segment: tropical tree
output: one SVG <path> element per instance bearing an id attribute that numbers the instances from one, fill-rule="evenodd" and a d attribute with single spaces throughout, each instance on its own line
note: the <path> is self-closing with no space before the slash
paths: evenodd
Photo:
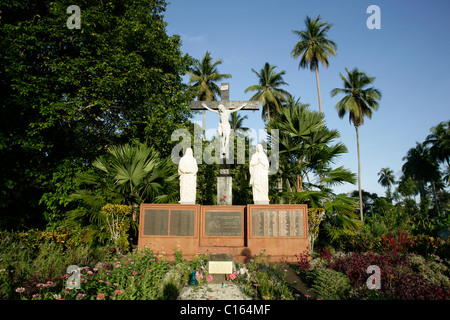
<path id="1" fill-rule="evenodd" d="M 222 60 L 218 59 L 214 62 L 209 51 L 207 51 L 201 60 L 195 60 L 192 67 L 191 66 L 188 72 L 190 75 L 190 83 L 194 89 L 198 101 L 216 101 L 217 97 L 221 97 L 221 91 L 219 86 L 214 82 L 216 82 L 233 77 L 229 74 L 220 74 L 217 67 L 222 64 Z M 203 110 L 203 130 L 205 133 L 205 124 L 206 110 Z"/>
<path id="2" fill-rule="evenodd" d="M 0 104 L 1 108 L 0 129 L 0 224 L 6 228 L 44 227 L 47 222 L 57 222 L 70 207 L 66 206 L 68 194 L 74 191 L 73 179 L 98 156 L 106 152 L 107 147 L 135 139 L 153 146 L 164 155 L 170 154 L 172 147 L 168 142 L 174 129 L 190 120 L 191 112 L 186 106 L 192 99 L 191 91 L 182 78 L 192 61 L 190 56 L 181 52 L 181 36 L 168 34 L 164 14 L 167 3 L 163 0 L 108 1 L 78 1 L 82 14 L 82 26 L 80 30 L 66 28 L 68 2 L 64 0 L 49 1 L 1 1 L 0 38 Z"/>
<path id="3" fill-rule="evenodd" d="M 247 115 L 243 116 L 237 112 L 233 112 L 232 114 L 231 112 L 230 123 L 231 129 L 235 131 L 234 132 L 235 134 L 239 134 L 247 132 L 249 129 L 248 127 L 244 127 L 243 125 L 243 121 L 247 119 L 249 117 Z"/>
<path id="4" fill-rule="evenodd" d="M 161 158 L 159 154 L 154 148 L 138 143 L 110 147 L 107 154 L 96 158 L 92 165 L 98 171 L 79 175 L 78 180 L 79 189 L 71 195 L 72 200 L 82 202 L 78 208 L 69 212 L 67 222 L 71 226 L 86 220 L 92 222 L 100 228 L 106 223 L 106 217 L 102 209 L 107 204 L 116 204 L 132 206 L 132 219 L 136 224 L 140 204 L 146 202 L 175 202 L 178 195 L 178 181 L 177 169 L 170 158 Z"/>
<path id="5" fill-rule="evenodd" d="M 337 103 L 335 107 L 338 112 L 339 117 L 343 118 L 348 112 L 349 116 L 349 122 L 355 126 L 357 142 L 358 164 L 358 188 L 360 196 L 360 218 L 363 223 L 363 202 L 361 188 L 361 163 L 360 154 L 359 131 L 359 127 L 364 124 L 364 117 L 371 118 L 374 111 L 378 110 L 379 102 L 381 98 L 381 92 L 377 89 L 373 87 L 367 87 L 373 84 L 375 77 L 370 77 L 356 68 L 350 71 L 346 68 L 348 78 L 339 73 L 344 85 L 344 88 L 336 88 L 331 91 L 331 96 L 333 97 L 341 93 L 346 95 Z"/>
<path id="6" fill-rule="evenodd" d="M 431 132 L 427 137 L 424 143 L 426 146 L 430 146 L 430 154 L 433 159 L 438 162 L 442 163 L 446 162 L 450 166 L 450 121 L 445 122 L 441 122 L 436 126 L 431 128 Z"/>
<path id="7" fill-rule="evenodd" d="M 391 196 L 391 188 L 395 183 L 395 178 L 393 170 L 389 168 L 382 168 L 378 174 L 379 177 L 378 182 L 382 186 L 387 188 L 387 196 L 390 200 Z"/>
<path id="8" fill-rule="evenodd" d="M 340 137 L 339 132 L 328 128 L 323 124 L 324 120 L 323 114 L 309 110 L 306 104 L 302 104 L 297 100 L 297 104 L 287 104 L 281 110 L 278 119 L 272 119 L 265 125 L 268 132 L 276 128 L 279 133 L 274 142 L 278 143 L 280 156 L 279 171 L 270 179 L 279 186 L 271 190 L 272 198 L 278 197 L 277 202 L 307 203 L 310 208 L 320 208 L 324 209 L 328 218 L 327 224 L 334 238 L 337 234 L 337 230 L 345 230 L 358 228 L 358 224 L 354 221 L 355 201 L 346 195 L 337 195 L 333 193 L 332 188 L 345 182 L 356 183 L 355 175 L 343 167 L 333 168 L 333 164 L 342 154 L 347 152 L 347 148 L 341 142 L 333 142 Z"/>
<path id="9" fill-rule="evenodd" d="M 291 54 L 295 59 L 301 56 L 299 64 L 299 68 L 308 68 L 312 71 L 315 71 L 316 77 L 316 82 L 318 94 L 319 110 L 322 114 L 321 95 L 320 96 L 319 76 L 318 72 L 320 63 L 326 68 L 328 67 L 329 63 L 328 59 L 332 56 L 336 56 L 337 45 L 332 40 L 328 39 L 328 32 L 333 25 L 323 21 L 321 21 L 320 15 L 314 19 L 312 19 L 308 16 L 306 17 L 305 22 L 306 29 L 301 31 L 293 30 L 294 33 L 299 37 L 300 41 L 296 43 L 291 53 Z"/>
<path id="10" fill-rule="evenodd" d="M 438 163 L 432 158 L 431 151 L 425 144 L 417 142 L 415 147 L 408 150 L 407 155 L 403 159 L 405 162 L 402 167 L 402 171 L 405 176 L 410 178 L 417 183 L 420 195 L 422 199 L 426 197 L 427 193 L 426 188 L 428 183 L 431 183 L 433 192 L 435 195 L 439 184 L 441 174 Z"/>
<path id="11" fill-rule="evenodd" d="M 269 121 L 271 120 L 271 116 L 276 118 L 282 107 L 282 102 L 286 101 L 286 97 L 289 93 L 279 87 L 288 84 L 283 79 L 284 71 L 276 72 L 273 70 L 277 67 L 266 62 L 263 68 L 258 72 L 253 69 L 251 70 L 257 75 L 259 84 L 248 87 L 244 92 L 255 91 L 257 92 L 250 98 L 250 101 L 260 101 L 263 107 L 262 112 L 262 118 Z"/>

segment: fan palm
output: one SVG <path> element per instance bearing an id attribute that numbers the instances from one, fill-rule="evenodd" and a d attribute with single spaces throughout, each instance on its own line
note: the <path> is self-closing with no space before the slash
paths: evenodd
<path id="1" fill-rule="evenodd" d="M 276 72 L 273 70 L 277 67 L 266 62 L 263 68 L 258 72 L 253 69 L 252 70 L 258 77 L 259 84 L 248 87 L 244 92 L 255 91 L 257 92 L 250 98 L 250 101 L 260 101 L 263 107 L 262 112 L 262 119 L 270 121 L 271 115 L 276 118 L 282 106 L 282 102 L 286 100 L 287 92 L 279 87 L 288 84 L 282 79 L 286 71 Z"/>
<path id="2" fill-rule="evenodd" d="M 341 231 L 359 228 L 358 223 L 354 220 L 355 216 L 354 212 L 355 202 L 349 197 L 345 195 L 335 195 L 330 188 L 346 182 L 355 183 L 356 179 L 354 174 L 342 167 L 332 168 L 332 165 L 340 155 L 347 152 L 347 148 L 341 143 L 332 143 L 335 139 L 339 138 L 338 130 L 330 130 L 323 123 L 323 114 L 309 110 L 307 105 L 300 103 L 297 99 L 297 103 L 288 103 L 282 109 L 277 120 L 273 119 L 267 123 L 267 130 L 278 129 L 279 133 L 277 142 L 279 146 L 280 160 L 279 170 L 275 178 L 278 183 L 281 178 L 282 186 L 286 191 L 282 193 L 284 200 L 293 201 L 297 203 L 307 203 L 312 208 L 324 208 L 330 223 L 334 227 L 332 236 L 336 236 Z"/>
<path id="3" fill-rule="evenodd" d="M 339 117 L 343 118 L 348 112 L 349 116 L 349 122 L 355 126 L 357 141 L 358 165 L 358 187 L 360 195 L 360 210 L 361 220 L 363 223 L 363 203 L 361 191 L 361 166 L 359 140 L 359 127 L 364 124 L 364 117 L 371 118 L 374 111 L 378 109 L 381 93 L 377 88 L 367 86 L 374 84 L 373 83 L 376 78 L 367 76 L 364 72 L 360 71 L 356 68 L 350 71 L 346 68 L 348 79 L 340 73 L 340 76 L 344 84 L 344 88 L 336 88 L 331 91 L 331 96 L 333 97 L 341 93 L 346 94 L 335 106 L 338 112 Z"/>
<path id="4" fill-rule="evenodd" d="M 220 74 L 217 68 L 223 61 L 219 59 L 213 63 L 213 59 L 207 50 L 201 61 L 196 60 L 188 72 L 190 75 L 190 83 L 196 91 L 196 94 L 198 101 L 216 101 L 217 97 L 221 97 L 221 92 L 219 86 L 215 82 L 222 81 L 220 80 L 231 78 L 231 74 Z M 205 122 L 206 110 L 203 110 L 203 131 L 205 131 Z"/>
<path id="5" fill-rule="evenodd" d="M 391 198 L 391 187 L 394 185 L 395 181 L 394 171 L 389 168 L 382 168 L 378 174 L 379 178 L 378 181 L 381 185 L 382 186 L 387 188 L 387 192 L 388 198 Z"/>
<path id="6" fill-rule="evenodd" d="M 320 16 L 319 16 L 312 20 L 308 15 L 305 20 L 306 30 L 301 31 L 293 30 L 293 31 L 300 39 L 293 48 L 291 54 L 295 59 L 301 56 L 299 64 L 299 68 L 308 68 L 312 71 L 315 71 L 316 77 L 316 82 L 318 94 L 319 110 L 321 114 L 322 112 L 321 98 L 320 91 L 318 70 L 320 62 L 326 69 L 329 64 L 328 60 L 331 55 L 336 56 L 337 45 L 331 40 L 329 40 L 327 33 L 333 25 L 321 20 Z"/>
<path id="7" fill-rule="evenodd" d="M 161 159 L 158 152 L 152 148 L 141 144 L 126 145 L 109 147 L 108 154 L 99 157 L 93 162 L 93 166 L 101 171 L 100 172 L 88 174 L 79 177 L 79 184 L 87 187 L 79 190 L 70 196 L 74 200 L 80 200 L 84 203 L 79 209 L 69 212 L 68 223 L 73 225 L 87 216 L 91 222 L 101 227 L 105 217 L 101 211 L 101 207 L 108 203 L 131 205 L 133 210 L 133 221 L 136 221 L 139 204 L 145 202 L 172 202 L 178 193 L 177 170 L 170 158 Z"/>

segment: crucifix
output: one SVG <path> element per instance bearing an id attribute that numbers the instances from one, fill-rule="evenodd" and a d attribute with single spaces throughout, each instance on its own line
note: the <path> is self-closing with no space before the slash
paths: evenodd
<path id="1" fill-rule="evenodd" d="M 221 148 L 220 149 L 220 173 L 217 179 L 217 205 L 232 205 L 232 178 L 229 172 L 229 165 L 225 163 L 225 159 L 227 159 L 229 155 L 229 140 L 231 129 L 229 122 L 229 116 L 230 114 L 239 110 L 259 110 L 259 101 L 229 101 L 229 83 L 221 83 L 221 101 L 192 101 L 190 105 L 191 110 L 207 110 L 220 114 L 220 120 L 218 130 Z"/>

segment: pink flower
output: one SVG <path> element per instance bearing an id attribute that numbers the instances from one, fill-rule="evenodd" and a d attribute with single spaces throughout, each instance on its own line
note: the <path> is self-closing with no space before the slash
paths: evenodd
<path id="1" fill-rule="evenodd" d="M 15 292 L 21 293 L 25 291 L 25 288 L 21 287 L 17 288 L 16 287 Z"/>
<path id="2" fill-rule="evenodd" d="M 80 293 L 79 294 L 78 293 L 76 297 L 79 298 L 83 298 L 87 295 L 86 294 Z"/>
<path id="3" fill-rule="evenodd" d="M 122 294 L 125 292 L 122 290 L 115 290 L 114 293 L 117 294 Z"/>
<path id="4" fill-rule="evenodd" d="M 211 282 L 213 279 L 212 275 L 208 275 L 207 280 L 209 282 Z"/>
<path id="5" fill-rule="evenodd" d="M 258 287 L 261 285 L 259 284 L 255 284 L 257 283 L 253 284 L 253 286 Z"/>
<path id="6" fill-rule="evenodd" d="M 236 278 L 236 274 L 235 273 L 231 273 L 233 274 L 230 274 L 230 279 L 233 280 Z"/>
<path id="7" fill-rule="evenodd" d="M 132 273 L 133 275 L 137 275 L 139 273 L 133 270 Z"/>
<path id="8" fill-rule="evenodd" d="M 98 300 L 105 299 L 105 294 L 101 293 L 99 294 L 97 294 L 97 298 Z"/>
<path id="9" fill-rule="evenodd" d="M 40 299 L 40 295 L 38 294 L 33 294 L 32 297 L 34 299 Z"/>

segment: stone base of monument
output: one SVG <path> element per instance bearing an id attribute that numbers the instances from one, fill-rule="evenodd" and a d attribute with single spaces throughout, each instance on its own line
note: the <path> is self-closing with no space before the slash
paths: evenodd
<path id="1" fill-rule="evenodd" d="M 254 204 L 261 205 L 259 204 L 264 205 L 269 205 L 269 201 L 254 201 Z"/>
<path id="2" fill-rule="evenodd" d="M 245 261 L 251 259 L 263 250 L 275 260 L 296 261 L 296 255 L 308 249 L 308 213 L 306 205 L 255 204 L 244 206 L 208 206 L 181 204 L 141 204 L 138 248 L 149 248 L 155 253 L 165 255 L 166 259 L 170 261 L 174 260 L 173 249 L 181 250 L 184 258 L 190 260 L 200 254 L 226 254 L 231 255 L 233 261 Z M 229 272 L 232 264 L 227 260 L 212 260 L 210 267 L 214 270 L 226 267 Z"/>

